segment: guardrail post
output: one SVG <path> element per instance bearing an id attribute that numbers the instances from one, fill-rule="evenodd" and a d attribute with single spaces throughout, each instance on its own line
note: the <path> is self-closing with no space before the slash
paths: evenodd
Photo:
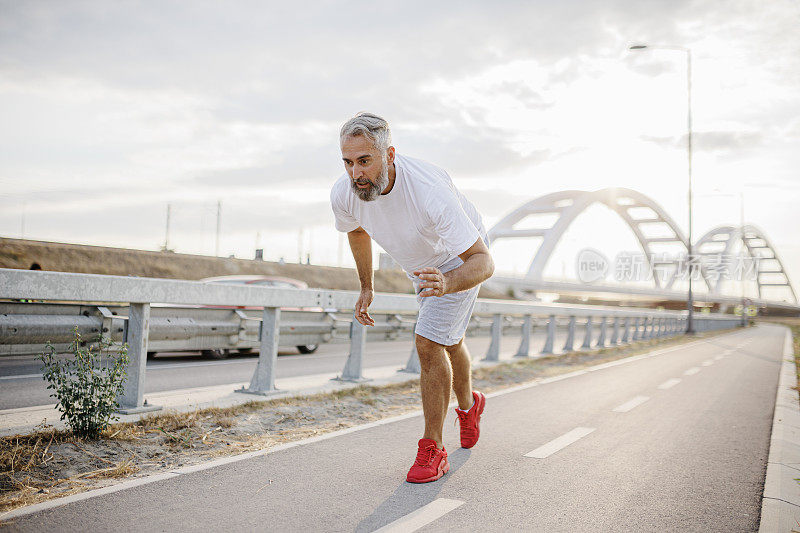
<path id="1" fill-rule="evenodd" d="M 641 319 L 640 317 L 639 317 L 634 318 L 632 341 L 637 341 L 641 339 L 640 325 Z"/>
<path id="2" fill-rule="evenodd" d="M 563 350 L 565 352 L 570 352 L 574 350 L 575 324 L 576 320 L 576 316 L 570 316 L 569 319 L 567 337 Z"/>
<path id="3" fill-rule="evenodd" d="M 415 321 L 412 331 L 412 347 L 409 358 L 405 367 L 400 371 L 404 372 L 420 374 L 421 372 L 421 368 L 418 354 L 416 346 L 416 336 L 415 331 L 416 327 L 416 323 Z"/>
<path id="4" fill-rule="evenodd" d="M 498 361 L 499 359 L 500 343 L 502 331 L 503 314 L 493 314 L 493 321 L 491 327 L 491 342 L 489 347 L 483 360 L 486 361 Z"/>
<path id="5" fill-rule="evenodd" d="M 529 357 L 529 352 L 531 335 L 532 325 L 532 315 L 525 315 L 522 327 L 521 340 L 518 350 L 515 357 Z"/>
<path id="6" fill-rule="evenodd" d="M 259 336 L 260 341 L 259 356 L 256 368 L 247 389 L 243 388 L 235 392 L 239 392 L 266 396 L 277 392 L 275 385 L 275 376 L 277 364 L 277 357 L 279 338 L 280 314 L 280 308 L 270 307 L 264 307 L 262 315 Z"/>
<path id="7" fill-rule="evenodd" d="M 550 315 L 548 319 L 547 330 L 547 334 L 544 346 L 541 352 L 543 354 L 552 354 L 553 352 L 556 329 L 556 315 Z"/>
<path id="8" fill-rule="evenodd" d="M 334 379 L 340 381 L 356 382 L 367 381 L 363 376 L 362 363 L 363 354 L 366 347 L 367 326 L 363 325 L 353 318 L 350 333 L 351 338 L 350 353 L 343 369 L 342 374 Z"/>
<path id="9" fill-rule="evenodd" d="M 610 341 L 610 345 L 615 346 L 619 343 L 619 339 L 620 339 L 619 335 L 620 331 L 619 317 L 614 317 L 612 329 L 612 336 Z"/>
<path id="10" fill-rule="evenodd" d="M 624 322 L 623 333 L 621 343 L 625 344 L 630 342 L 631 338 L 630 323 L 631 320 L 630 317 L 625 317 Z"/>
<path id="11" fill-rule="evenodd" d="M 584 340 L 582 344 L 581 348 L 586 349 L 591 348 L 592 340 L 592 330 L 593 320 L 591 316 L 589 316 L 586 322 Z"/>
<path id="12" fill-rule="evenodd" d="M 605 347 L 606 343 L 607 317 L 601 317 L 600 330 L 599 338 L 597 344 L 599 348 Z"/>
<path id="13" fill-rule="evenodd" d="M 132 414 L 160 410 L 162 406 L 149 405 L 143 399 L 143 394 L 145 383 L 147 354 L 150 314 L 150 303 L 131 303 L 127 323 L 124 334 L 124 341 L 128 346 L 128 362 L 126 368 L 126 378 L 121 392 L 117 398 L 119 406 L 117 412 L 124 414 Z"/>

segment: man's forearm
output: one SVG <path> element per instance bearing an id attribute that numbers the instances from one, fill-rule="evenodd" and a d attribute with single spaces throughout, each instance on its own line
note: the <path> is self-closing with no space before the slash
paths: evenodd
<path id="1" fill-rule="evenodd" d="M 348 233 L 348 238 L 350 246 L 356 265 L 361 289 L 373 290 L 373 278 L 371 237 L 364 231 L 354 231 Z"/>
<path id="2" fill-rule="evenodd" d="M 464 264 L 454 269 L 444 273 L 446 292 L 449 293 L 461 292 L 472 288 L 489 278 L 494 273 L 494 264 L 490 254 L 486 253 L 474 253 L 468 257 Z"/>

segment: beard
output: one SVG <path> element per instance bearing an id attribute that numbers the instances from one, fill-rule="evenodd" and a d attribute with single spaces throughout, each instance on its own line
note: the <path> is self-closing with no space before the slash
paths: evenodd
<path id="1" fill-rule="evenodd" d="M 353 191 L 360 200 L 365 201 L 374 201 L 389 184 L 388 162 L 382 158 L 381 169 L 375 183 L 365 179 L 363 180 L 351 180 L 351 186 Z M 361 189 L 356 186 L 358 184 L 365 185 L 369 185 L 369 188 Z"/>

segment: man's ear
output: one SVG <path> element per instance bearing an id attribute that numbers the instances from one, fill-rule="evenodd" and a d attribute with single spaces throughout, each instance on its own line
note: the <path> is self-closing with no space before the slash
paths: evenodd
<path id="1" fill-rule="evenodd" d="M 387 156 L 386 154 L 388 164 L 392 164 L 394 162 L 395 156 L 395 149 L 393 146 L 389 146 L 387 150 Z"/>

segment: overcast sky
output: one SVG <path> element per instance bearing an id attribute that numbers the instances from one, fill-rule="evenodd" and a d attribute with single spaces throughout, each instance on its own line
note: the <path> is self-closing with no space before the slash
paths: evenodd
<path id="1" fill-rule="evenodd" d="M 800 280 L 800 38 L 800 5 L 794 0 L 749 1 L 373 2 L 49 2 L 0 0 L 0 236 L 152 249 L 164 245 L 166 204 L 174 206 L 169 247 L 185 253 L 214 253 L 217 200 L 222 202 L 221 254 L 252 257 L 255 246 L 265 247 L 265 258 L 296 261 L 299 247 L 317 263 L 338 264 L 339 243 L 328 204 L 328 188 L 343 171 L 338 150 L 338 126 L 357 111 L 370 110 L 389 119 L 397 152 L 426 159 L 448 170 L 459 188 L 479 207 L 488 227 L 523 202 L 560 189 L 632 188 L 652 197 L 686 230 L 686 60 L 681 51 L 627 51 L 634 42 L 692 47 L 694 63 L 695 237 L 722 223 L 739 223 L 739 194 L 744 191 L 746 220 L 761 227 L 779 251 L 796 283 Z M 556 278 L 572 268 L 577 249 L 591 245 L 612 257 L 617 250 L 637 250 L 631 231 L 605 208 L 595 208 L 577 220 L 545 272 Z M 495 250 L 499 270 L 523 274 L 535 251 L 534 244 L 498 244 Z M 343 264 L 353 264 L 346 249 Z"/>

